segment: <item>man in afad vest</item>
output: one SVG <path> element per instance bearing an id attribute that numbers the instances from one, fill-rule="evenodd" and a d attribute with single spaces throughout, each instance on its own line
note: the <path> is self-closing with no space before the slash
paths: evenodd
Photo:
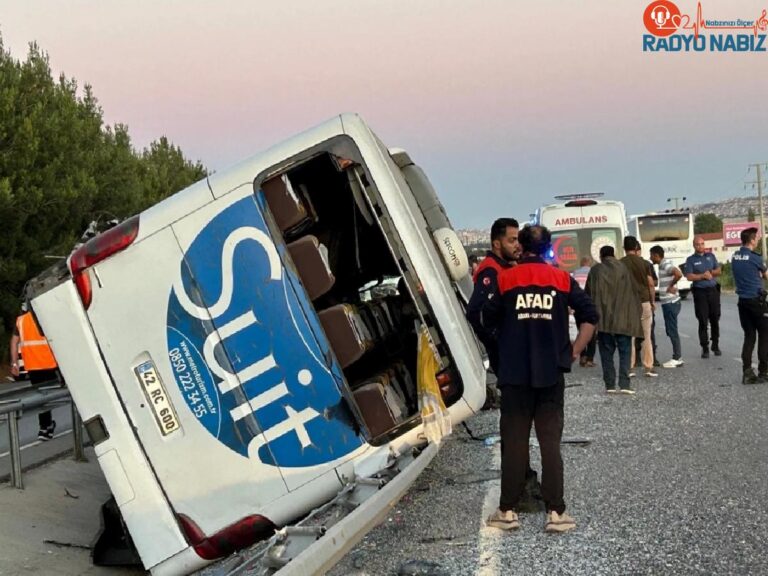
<path id="1" fill-rule="evenodd" d="M 57 363 L 54 357 L 47 340 L 41 333 L 32 313 L 26 310 L 26 304 L 22 304 L 22 310 L 23 314 L 18 317 L 10 343 L 11 373 L 15 376 L 19 375 L 18 357 L 20 353 L 29 376 L 31 384 L 36 385 L 47 383 L 60 382 Z M 52 440 L 56 424 L 49 409 L 38 414 L 39 428 L 38 439 L 43 440 Z"/>
<path id="2" fill-rule="evenodd" d="M 531 425 L 534 424 L 541 452 L 542 470 L 541 490 L 547 513 L 545 532 L 565 532 L 575 528 L 575 520 L 565 512 L 563 485 L 563 464 L 560 449 L 564 417 L 564 376 L 592 338 L 598 319 L 598 314 L 590 298 L 569 274 L 546 263 L 543 257 L 550 248 L 551 234 L 544 226 L 532 226 L 521 229 L 518 237 L 523 253 L 517 266 L 502 271 L 498 276 L 498 295 L 488 300 L 482 310 L 482 320 L 485 328 L 498 334 L 499 358 L 498 382 L 501 393 L 500 430 L 503 446 L 501 461 L 502 476 L 499 507 L 487 520 L 487 525 L 506 530 L 519 529 L 518 511 L 525 484 Z M 572 345 L 569 337 L 569 308 L 573 310 L 580 332 Z"/>

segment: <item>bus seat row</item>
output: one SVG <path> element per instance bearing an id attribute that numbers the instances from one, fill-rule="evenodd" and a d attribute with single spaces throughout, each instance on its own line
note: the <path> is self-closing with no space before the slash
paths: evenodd
<path id="1" fill-rule="evenodd" d="M 382 300 L 361 303 L 357 305 L 343 304 L 336 305 L 321 311 L 318 314 L 330 345 L 342 367 L 345 368 L 355 362 L 378 343 L 383 342 L 396 334 L 396 327 L 393 321 L 393 315 L 390 309 L 390 303 Z"/>
<path id="2" fill-rule="evenodd" d="M 407 419 L 408 411 L 406 397 L 404 390 L 412 391 L 412 382 L 409 374 L 403 363 L 396 363 L 393 367 L 365 380 L 354 387 L 353 394 L 356 403 L 366 424 L 371 437 L 376 437 L 395 427 Z"/>

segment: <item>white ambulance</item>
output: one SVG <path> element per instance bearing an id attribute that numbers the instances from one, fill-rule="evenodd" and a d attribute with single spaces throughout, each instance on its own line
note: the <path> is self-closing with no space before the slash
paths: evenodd
<path id="1" fill-rule="evenodd" d="M 622 245 L 624 236 L 627 235 L 627 223 L 625 209 L 622 202 L 602 199 L 603 193 L 589 193 L 559 196 L 554 197 L 561 203 L 545 205 L 537 210 L 535 218 L 536 223 L 547 227 L 552 233 L 552 255 L 553 263 L 562 269 L 571 272 L 580 267 L 583 257 L 589 257 L 592 263 L 598 263 L 600 248 L 606 244 L 615 247 L 616 256 L 620 258 L 624 255 Z"/>
<path id="2" fill-rule="evenodd" d="M 462 291 L 467 289 L 468 261 L 427 178 L 404 151 L 389 151 L 357 115 L 341 115 L 227 170 L 212 175 L 89 241 L 63 262 L 32 281 L 27 298 L 52 347 L 95 448 L 96 455 L 144 566 L 155 574 L 186 574 L 272 533 L 335 495 L 345 483 L 427 443 L 417 400 L 417 325 L 426 326 L 438 358 L 437 381 L 453 424 L 461 422 L 483 406 L 486 376 L 478 346 L 464 315 Z M 371 289 L 396 283 L 398 292 Z"/>

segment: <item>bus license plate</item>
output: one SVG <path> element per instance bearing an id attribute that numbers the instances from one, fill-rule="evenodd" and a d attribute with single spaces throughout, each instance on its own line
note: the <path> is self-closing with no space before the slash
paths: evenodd
<path id="1" fill-rule="evenodd" d="M 165 388 L 154 365 L 151 361 L 147 361 L 134 368 L 148 402 L 152 408 L 158 425 L 163 436 L 170 434 L 180 428 L 179 421 L 167 395 Z"/>

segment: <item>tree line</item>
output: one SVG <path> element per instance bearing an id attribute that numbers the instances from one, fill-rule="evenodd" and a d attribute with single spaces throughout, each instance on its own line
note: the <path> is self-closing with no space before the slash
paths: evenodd
<path id="1" fill-rule="evenodd" d="M 126 124 L 105 125 L 101 108 L 89 84 L 79 90 L 77 81 L 62 74 L 54 80 L 47 55 L 35 43 L 31 44 L 24 60 L 14 59 L 0 38 L 0 229 L 2 236 L 0 243 L 0 359 L 7 358 L 10 334 L 20 308 L 22 291 L 26 282 L 53 263 L 50 257 L 67 256 L 92 221 L 126 218 L 208 175 L 202 163 L 187 160 L 180 149 L 163 136 L 140 151 L 133 147 Z"/>

